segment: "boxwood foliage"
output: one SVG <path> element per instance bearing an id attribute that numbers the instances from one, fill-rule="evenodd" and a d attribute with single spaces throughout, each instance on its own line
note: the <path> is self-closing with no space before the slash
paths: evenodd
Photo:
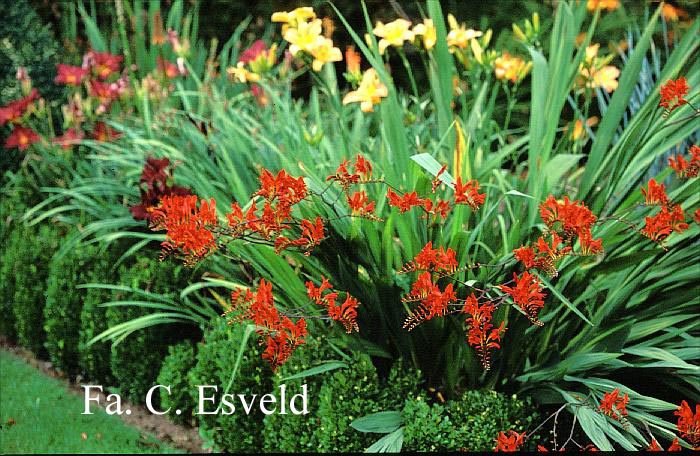
<path id="1" fill-rule="evenodd" d="M 240 347 L 244 338 L 246 328 L 244 324 L 227 325 L 223 318 L 213 323 L 212 329 L 205 332 L 203 340 L 198 346 L 196 366 L 190 372 L 189 379 L 195 395 L 192 400 L 198 401 L 196 385 L 214 385 L 218 387 L 217 399 L 220 400 L 230 382 Z M 258 407 L 252 409 L 250 415 L 245 415 L 240 403 L 237 398 L 235 414 L 197 415 L 200 431 L 204 434 L 220 449 L 227 452 L 258 452 L 263 445 L 263 415 Z M 261 358 L 262 349 L 257 342 L 257 337 L 254 332 L 248 340 L 242 355 L 238 369 L 229 390 L 231 394 L 257 395 L 258 398 L 272 390 L 272 373 L 267 362 Z M 205 411 L 213 411 L 215 406 L 210 402 L 205 402 Z M 214 393 L 208 388 L 205 395 L 210 396 Z"/>
<path id="2" fill-rule="evenodd" d="M 79 372 L 79 343 L 81 315 L 86 289 L 77 288 L 78 285 L 90 282 L 96 266 L 99 267 L 99 251 L 97 245 L 81 244 L 64 255 L 54 255 L 49 267 L 49 274 L 46 287 L 46 303 L 44 309 L 44 315 L 46 335 L 46 348 L 50 359 L 56 367 L 72 378 Z"/>
<path id="3" fill-rule="evenodd" d="M 321 390 L 318 410 L 319 424 L 315 431 L 319 452 L 362 452 L 378 439 L 376 434 L 358 432 L 349 425 L 356 419 L 375 412 L 399 409 L 406 399 L 417 395 L 421 379 L 420 372 L 407 369 L 399 362 L 394 365 L 386 381 L 380 381 L 376 369 L 368 355 L 355 353 L 352 357 L 348 369 L 337 370 L 324 380 Z"/>
<path id="4" fill-rule="evenodd" d="M 168 415 L 173 422 L 180 424 L 193 424 L 195 403 L 193 399 L 197 393 L 195 388 L 194 392 L 188 378 L 189 373 L 197 362 L 194 344 L 190 341 L 183 341 L 168 348 L 168 354 L 164 360 L 156 382 L 161 385 L 170 386 L 170 394 L 161 389 L 160 399 L 162 410 L 170 409 Z M 177 414 L 178 409 L 181 413 Z"/>
<path id="5" fill-rule="evenodd" d="M 529 400 L 520 400 L 514 395 L 509 397 L 494 391 L 481 391 L 474 390 L 466 392 L 459 400 L 451 400 L 443 404 L 437 403 L 429 404 L 423 396 L 406 401 L 402 413 L 403 420 L 405 425 L 403 449 L 407 451 L 492 451 L 495 446 L 494 441 L 499 432 L 511 429 L 521 432 L 533 428 L 538 422 L 538 415 Z"/>
<path id="6" fill-rule="evenodd" d="M 85 380 L 106 386 L 114 386 L 116 383 L 112 374 L 110 363 L 111 355 L 111 347 L 109 342 L 103 341 L 92 344 L 89 343 L 93 338 L 107 329 L 107 308 L 100 305 L 112 300 L 113 294 L 110 290 L 95 288 L 88 288 L 83 290 L 83 303 L 79 318 L 80 324 L 78 340 L 79 364 L 81 374 Z M 118 243 L 110 245 L 107 250 L 94 259 L 92 266 L 85 279 L 85 283 L 115 283 L 118 279 L 117 271 L 113 267 L 123 250 L 119 247 L 129 248 Z"/>
<path id="7" fill-rule="evenodd" d="M 185 338 L 192 333 L 192 329 L 182 325 L 167 324 L 153 326 L 135 331 L 119 342 L 112 345 L 110 363 L 113 376 L 120 393 L 133 401 L 142 403 L 149 389 L 153 386 L 167 352 L 168 346 Z M 118 284 L 174 298 L 178 292 L 186 286 L 188 273 L 183 267 L 170 260 L 161 262 L 156 258 L 141 256 L 131 264 L 120 268 Z M 107 307 L 106 314 L 107 327 L 111 327 L 154 312 L 152 309 L 133 305 L 115 305 Z M 113 301 L 148 301 L 148 299 L 130 292 L 117 291 L 113 295 Z M 158 403 L 156 395 L 154 403 Z"/>
<path id="8" fill-rule="evenodd" d="M 12 341 L 16 340 L 15 320 L 12 308 L 15 286 L 15 261 L 22 259 L 17 253 L 27 228 L 22 225 L 21 218 L 27 208 L 27 204 L 35 190 L 29 185 L 29 181 L 22 174 L 12 175 L 8 174 L 0 177 L 0 182 L 4 182 L 5 176 L 11 176 L 13 180 L 0 190 L 0 314 L 4 317 L 0 318 L 0 333 Z"/>
<path id="9" fill-rule="evenodd" d="M 32 351 L 37 357 L 45 357 L 46 353 L 44 345 L 45 339 L 43 310 L 45 302 L 45 290 L 49 264 L 53 255 L 58 248 L 61 235 L 61 230 L 53 224 L 45 223 L 38 227 L 23 227 L 17 231 L 17 237 L 9 244 L 7 253 L 11 267 L 10 272 L 15 278 L 12 306 L 18 343 Z"/>
<path id="10" fill-rule="evenodd" d="M 265 419 L 265 452 L 339 452 L 362 451 L 378 439 L 378 434 L 363 434 L 350 427 L 350 423 L 356 418 L 379 411 L 400 409 L 406 399 L 417 396 L 421 379 L 421 372 L 405 368 L 399 360 L 392 366 L 387 379 L 380 380 L 370 358 L 366 355 L 356 354 L 345 360 L 322 339 L 309 338 L 306 346 L 297 350 L 289 361 L 280 368 L 274 379 L 274 391 L 278 391 L 280 384 L 287 384 L 287 391 L 299 391 L 302 384 L 307 383 L 309 399 L 309 415 L 268 415 Z M 331 370 L 298 379 L 284 380 L 288 377 L 324 364 L 330 361 L 340 361 L 345 363 L 346 367 Z"/>
<path id="11" fill-rule="evenodd" d="M 295 415 L 290 413 L 283 415 L 275 414 L 267 415 L 264 420 L 264 452 L 317 452 L 318 444 L 317 436 L 314 431 L 321 423 L 317 413 L 319 401 L 319 394 L 325 378 L 331 375 L 332 370 L 309 376 L 290 380 L 286 378 L 317 367 L 328 361 L 342 361 L 340 355 L 331 349 L 327 343 L 323 343 L 319 338 L 307 337 L 305 345 L 296 350 L 291 358 L 285 364 L 280 367 L 273 377 L 273 392 L 277 393 L 281 385 L 286 385 L 287 397 L 300 391 L 303 384 L 307 384 L 309 415 Z"/>
<path id="12" fill-rule="evenodd" d="M 21 259 L 21 244 L 27 231 L 23 226 L 15 226 L 13 230 L 8 230 L 7 235 L 2 237 L 2 248 L 0 251 L 0 312 L 3 316 L 0 319 L 0 333 L 11 340 L 16 340 L 16 320 L 14 316 L 13 305 L 16 277 L 14 272 L 17 264 Z"/>

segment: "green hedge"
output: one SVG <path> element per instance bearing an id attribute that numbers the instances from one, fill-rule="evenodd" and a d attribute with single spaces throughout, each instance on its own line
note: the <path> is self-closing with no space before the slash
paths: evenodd
<path id="1" fill-rule="evenodd" d="M 185 338 L 187 329 L 177 325 L 170 324 L 154 326 L 136 331 L 112 346 L 110 363 L 113 376 L 120 392 L 128 398 L 136 402 L 143 403 L 147 392 L 154 384 L 158 375 L 169 345 Z M 172 298 L 185 287 L 187 274 L 183 267 L 171 261 L 160 262 L 157 258 L 151 258 L 145 253 L 132 264 L 120 268 L 118 284 L 168 296 Z M 109 306 L 106 312 L 107 327 L 111 327 L 129 320 L 152 313 L 151 309 L 134 306 Z M 148 300 L 128 292 L 114 292 L 113 301 L 129 300 Z"/>
<path id="2" fill-rule="evenodd" d="M 15 323 L 17 338 L 19 344 L 29 349 L 41 358 L 46 354 L 44 345 L 45 339 L 43 310 L 45 302 L 45 290 L 49 264 L 53 255 L 58 248 L 62 232 L 54 225 L 46 223 L 38 227 L 24 227 L 17 230 L 17 237 L 10 242 L 6 256 L 12 267 L 11 271 L 15 278 L 12 307 Z"/>
<path id="3" fill-rule="evenodd" d="M 428 404 L 423 396 L 406 401 L 402 414 L 405 425 L 403 449 L 407 451 L 458 451 L 463 450 L 472 451 L 492 451 L 495 445 L 494 441 L 499 432 L 511 429 L 521 432 L 525 430 L 534 428 L 538 421 L 538 416 L 528 400 L 520 400 L 514 395 L 509 397 L 494 391 L 468 391 L 458 400 L 451 400 L 443 404 Z"/>
<path id="4" fill-rule="evenodd" d="M 21 243 L 27 231 L 23 226 L 17 226 L 12 230 L 8 230 L 1 240 L 2 244 L 2 249 L 0 255 L 0 312 L 3 316 L 0 320 L 0 333 L 11 340 L 16 340 L 16 320 L 14 316 L 13 304 L 16 279 L 15 271 L 17 263 L 21 260 Z"/>
<path id="5" fill-rule="evenodd" d="M 46 286 L 46 303 L 44 309 L 44 315 L 46 335 L 46 346 L 49 357 L 55 367 L 72 377 L 79 373 L 79 345 L 81 316 L 85 295 L 87 290 L 76 288 L 78 285 L 90 282 L 94 271 L 98 266 L 100 254 L 98 248 L 94 245 L 81 244 L 62 256 L 54 255 L 49 267 L 49 275 Z"/>
<path id="6" fill-rule="evenodd" d="M 325 379 L 319 394 L 320 398 L 318 410 L 319 424 L 315 431 L 319 452 L 362 452 L 379 438 L 376 434 L 360 433 L 349 425 L 356 419 L 375 412 L 399 409 L 405 400 L 418 394 L 418 386 L 421 380 L 420 373 L 406 369 L 399 363 L 394 365 L 387 381 L 380 382 L 376 369 L 372 363 L 370 357 L 364 354 L 353 354 L 348 368 L 335 371 Z"/>
<path id="7" fill-rule="evenodd" d="M 171 386 L 170 394 L 165 393 L 160 395 L 161 406 L 163 410 L 170 409 L 169 416 L 172 421 L 179 424 L 193 424 L 196 403 L 193 399 L 197 394 L 196 390 L 193 391 L 188 378 L 189 373 L 194 367 L 197 361 L 194 345 L 189 341 L 184 341 L 168 348 L 168 355 L 164 361 L 157 379 L 157 384 Z M 180 414 L 175 413 L 180 410 Z"/>
<path id="8" fill-rule="evenodd" d="M 89 344 L 92 339 L 107 329 L 107 309 L 100 305 L 113 299 L 113 293 L 109 290 L 94 288 L 84 289 L 84 299 L 79 318 L 80 325 L 79 334 L 79 365 L 81 374 L 86 380 L 107 386 L 112 386 L 116 385 L 110 366 L 111 352 L 110 343 L 105 341 Z M 104 254 L 98 256 L 92 264 L 92 268 L 85 280 L 86 283 L 102 283 L 113 284 L 119 279 L 113 267 L 122 251 L 120 244 L 112 244 Z"/>
<path id="9" fill-rule="evenodd" d="M 217 397 L 221 397 L 230 381 L 240 346 L 244 336 L 246 324 L 227 325 L 223 318 L 213 323 L 213 327 L 205 333 L 203 342 L 199 343 L 196 366 L 190 371 L 189 380 L 191 385 L 215 385 L 219 388 Z M 263 415 L 258 408 L 254 408 L 250 415 L 246 415 L 240 408 L 240 403 L 233 415 L 197 415 L 201 433 L 213 442 L 218 448 L 227 452 L 259 452 L 263 445 Z M 262 349 L 257 342 L 257 336 L 253 333 L 249 338 L 240 363 L 238 371 L 229 391 L 235 394 L 251 394 L 264 395 L 272 389 L 272 373 L 267 362 L 261 358 Z M 195 389 L 194 401 L 198 400 Z M 204 405 L 211 406 L 211 402 Z"/>
<path id="10" fill-rule="evenodd" d="M 288 391 L 300 391 L 302 385 L 307 383 L 310 415 L 299 415 L 289 414 L 283 415 L 275 414 L 267 415 L 264 420 L 264 452 L 310 452 L 317 451 L 318 445 L 317 435 L 313 431 L 321 424 L 317 414 L 319 399 L 319 393 L 325 378 L 330 376 L 330 372 L 284 381 L 287 377 L 298 374 L 329 360 L 339 360 L 340 356 L 319 338 L 307 337 L 306 343 L 295 351 L 287 363 L 281 366 L 273 377 L 273 391 L 279 391 L 280 385 L 285 384 Z"/>

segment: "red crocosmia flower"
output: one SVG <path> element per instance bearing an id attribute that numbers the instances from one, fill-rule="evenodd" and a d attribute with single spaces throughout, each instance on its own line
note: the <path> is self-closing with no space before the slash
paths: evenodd
<path id="1" fill-rule="evenodd" d="M 467 322 L 469 326 L 467 342 L 471 347 L 475 348 L 485 370 L 489 370 L 491 353 L 492 349 L 500 349 L 500 340 L 501 336 L 505 330 L 505 321 L 498 328 L 494 328 L 492 322 L 492 315 L 495 308 L 492 302 L 487 302 L 481 305 L 473 293 L 466 300 L 462 312 L 468 315 Z"/>
<path id="2" fill-rule="evenodd" d="M 343 304 L 337 305 L 338 292 L 334 292 L 323 293 L 327 290 L 332 290 L 332 286 L 326 278 L 322 276 L 322 282 L 320 286 L 316 287 L 313 282 L 307 280 L 306 285 L 309 298 L 317 304 L 326 308 L 331 319 L 342 323 L 347 333 L 351 333 L 353 330 L 360 331 L 356 321 L 357 317 L 357 308 L 360 304 L 357 299 L 346 293 L 346 298 Z"/>
<path id="3" fill-rule="evenodd" d="M 669 80 L 666 84 L 661 86 L 660 91 L 660 97 L 661 99 L 659 105 L 664 108 L 669 112 L 687 103 L 687 101 L 683 97 L 688 94 L 689 88 L 685 77 L 681 77 L 676 80 Z"/>
<path id="4" fill-rule="evenodd" d="M 526 269 L 538 267 L 539 262 L 536 257 L 535 252 L 533 248 L 529 246 L 525 246 L 521 245 L 521 247 L 513 250 L 514 257 L 523 264 Z"/>
<path id="5" fill-rule="evenodd" d="M 589 444 L 584 447 L 581 448 L 581 451 L 584 452 L 597 452 L 599 451 L 597 447 L 594 446 L 596 445 L 590 444 Z M 565 448 L 561 448 L 560 450 L 565 452 Z"/>
<path id="6" fill-rule="evenodd" d="M 604 251 L 602 245 L 602 238 L 593 240 L 590 232 L 583 232 L 579 238 L 579 242 L 581 249 L 582 255 L 594 255 L 602 253 Z"/>
<path id="7" fill-rule="evenodd" d="M 26 150 L 30 145 L 40 141 L 40 137 L 35 131 L 30 128 L 15 126 L 5 143 L 4 148 L 9 149 L 17 147 L 21 150 Z"/>
<path id="8" fill-rule="evenodd" d="M 415 269 L 429 270 L 432 265 L 436 264 L 437 260 L 438 250 L 432 248 L 432 241 L 429 241 L 424 247 L 414 258 Z"/>
<path id="9" fill-rule="evenodd" d="M 540 215 L 545 224 L 551 229 L 555 228 L 555 224 L 560 224 L 565 235 L 569 237 L 576 235 L 580 235 L 582 232 L 589 231 L 597 219 L 596 217 L 582 202 L 576 201 L 571 202 L 566 195 L 562 201 L 557 201 L 551 194 L 540 206 Z"/>
<path id="10" fill-rule="evenodd" d="M 269 202 L 276 200 L 280 203 L 286 206 L 291 206 L 303 200 L 307 195 L 307 187 L 303 177 L 295 178 L 291 176 L 284 170 L 280 170 L 275 177 L 268 169 L 262 169 L 259 179 L 262 187 L 253 196 L 261 196 Z"/>
<path id="11" fill-rule="evenodd" d="M 98 141 L 104 142 L 108 142 L 119 138 L 123 135 L 116 130 L 112 128 L 103 122 L 96 122 L 95 126 L 92 133 L 92 138 Z"/>
<path id="12" fill-rule="evenodd" d="M 486 195 L 478 193 L 479 187 L 478 181 L 474 180 L 470 180 L 463 184 L 460 176 L 458 177 L 455 186 L 455 204 L 467 204 L 472 210 L 476 211 L 480 206 L 484 204 Z"/>
<path id="13" fill-rule="evenodd" d="M 375 208 L 375 201 L 370 202 L 364 190 L 359 192 L 356 192 L 350 196 L 347 197 L 348 203 L 353 215 L 358 216 L 363 216 L 370 215 L 374 212 Z"/>
<path id="14" fill-rule="evenodd" d="M 262 40 L 256 40 L 252 45 L 241 54 L 239 61 L 245 64 L 255 61 L 260 54 L 267 51 L 267 47 L 266 43 Z"/>
<path id="15" fill-rule="evenodd" d="M 700 148 L 696 145 L 692 145 L 689 150 L 690 156 L 690 162 L 687 161 L 682 155 L 678 154 L 675 159 L 672 157 L 668 158 L 669 165 L 676 173 L 679 178 L 685 177 L 690 178 L 697 177 L 700 173 Z"/>
<path id="16" fill-rule="evenodd" d="M 664 206 L 668 205 L 669 201 L 665 191 L 665 187 L 664 183 L 658 184 L 653 178 L 648 181 L 647 189 L 642 188 L 641 191 L 645 198 L 645 205 L 655 205 Z"/>
<path id="17" fill-rule="evenodd" d="M 321 217 L 317 217 L 314 222 L 307 220 L 302 220 L 301 225 L 302 230 L 300 238 L 290 244 L 301 247 L 304 251 L 304 255 L 308 256 L 313 248 L 319 244 L 325 237 L 325 231 L 323 222 Z"/>
<path id="18" fill-rule="evenodd" d="M 693 218 L 696 223 L 700 225 L 700 208 L 697 209 L 696 208 L 693 214 Z"/>
<path id="19" fill-rule="evenodd" d="M 66 130 L 62 136 L 59 136 L 52 139 L 53 143 L 61 146 L 64 150 L 68 150 L 74 145 L 80 143 L 84 136 L 83 132 L 74 128 Z"/>
<path id="20" fill-rule="evenodd" d="M 115 55 L 108 52 L 94 52 L 89 53 L 89 60 L 92 64 L 92 68 L 96 75 L 102 80 L 106 79 L 114 73 L 119 71 L 121 62 L 123 61 L 123 56 L 119 55 Z"/>
<path id="21" fill-rule="evenodd" d="M 523 444 L 526 433 L 520 434 L 513 430 L 509 430 L 507 435 L 504 432 L 500 431 L 496 440 L 496 446 L 494 451 L 509 452 L 513 452 L 518 451 Z"/>
<path id="22" fill-rule="evenodd" d="M 73 86 L 80 86 L 88 73 L 88 69 L 80 66 L 74 66 L 63 64 L 56 64 L 58 74 L 55 79 L 55 83 Z"/>
<path id="23" fill-rule="evenodd" d="M 646 448 L 646 451 L 664 451 L 664 450 L 658 443 L 655 438 L 652 437 L 650 445 Z"/>
<path id="24" fill-rule="evenodd" d="M 370 180 L 372 175 L 372 167 L 371 163 L 362 156 L 363 155 L 357 154 L 355 162 L 353 166 L 355 173 L 359 174 L 362 180 L 365 181 Z"/>
<path id="25" fill-rule="evenodd" d="M 695 413 L 684 399 L 681 404 L 674 413 L 674 415 L 678 416 L 677 428 L 681 438 L 686 440 L 697 450 L 700 446 L 700 404 L 696 404 L 695 409 Z"/>
<path id="26" fill-rule="evenodd" d="M 243 233 L 247 230 L 250 230 L 256 232 L 260 231 L 260 223 L 261 221 L 256 214 L 257 207 L 254 201 L 253 201 L 250 207 L 244 214 L 239 204 L 235 202 L 231 204 L 231 213 L 227 214 L 227 218 L 229 222 L 229 226 L 233 229 L 233 235 L 239 235 Z"/>
<path id="27" fill-rule="evenodd" d="M 452 207 L 450 201 L 444 200 L 437 198 L 435 204 L 430 198 L 424 198 L 424 208 L 429 214 L 433 214 L 435 217 L 439 216 L 443 218 L 443 219 L 447 217 Z"/>
<path id="28" fill-rule="evenodd" d="M 683 451 L 683 447 L 681 447 L 678 441 L 678 438 L 675 438 L 672 443 L 668 448 L 666 451 Z"/>
<path id="29" fill-rule="evenodd" d="M 616 420 L 620 420 L 622 417 L 626 417 L 628 414 L 626 407 L 629 402 L 628 395 L 620 396 L 620 392 L 618 388 L 609 393 L 605 393 L 598 409 L 604 414 Z"/>
<path id="30" fill-rule="evenodd" d="M 4 125 L 9 122 L 16 123 L 22 117 L 33 102 L 39 98 L 39 91 L 35 88 L 31 90 L 29 95 L 18 100 L 13 101 L 6 105 L 7 106 L 0 107 L 0 125 Z"/>
<path id="31" fill-rule="evenodd" d="M 359 328 L 356 321 L 357 315 L 357 308 L 359 304 L 357 300 L 348 294 L 344 303 L 340 305 L 335 305 L 328 308 L 328 315 L 335 321 L 340 321 L 344 326 L 347 333 L 351 333 L 353 330 L 359 332 Z"/>
<path id="32" fill-rule="evenodd" d="M 389 205 L 399 208 L 400 213 L 405 213 L 413 207 L 419 206 L 423 206 L 424 200 L 419 198 L 416 191 L 408 193 L 404 193 L 401 197 L 390 189 L 388 189 L 387 194 Z"/>
<path id="33" fill-rule="evenodd" d="M 304 344 L 307 333 L 306 322 L 303 318 L 298 319 L 295 324 L 289 317 L 280 314 L 275 306 L 271 283 L 261 278 L 257 291 L 253 293 L 249 290 L 237 290 L 232 292 L 230 307 L 225 311 L 225 315 L 234 315 L 229 317 L 233 321 L 251 320 L 259 328 L 255 331 L 265 339 L 266 347 L 261 357 L 269 362 L 273 371 L 286 362 L 297 347 Z"/>
<path id="34" fill-rule="evenodd" d="M 166 240 L 162 243 L 164 255 L 172 252 L 184 255 L 186 264 L 190 265 L 195 263 L 218 249 L 212 229 L 218 225 L 215 206 L 216 202 L 212 198 L 209 202 L 202 200 L 198 205 L 198 197 L 194 195 L 170 195 L 163 197 L 159 206 L 151 209 L 151 229 L 156 230 L 166 230 Z"/>
<path id="35" fill-rule="evenodd" d="M 420 275 L 412 287 L 411 293 L 409 295 L 402 297 L 402 302 L 409 302 L 420 301 L 417 308 L 409 312 L 403 326 L 410 331 L 418 325 L 423 322 L 439 316 L 443 316 L 447 313 L 449 305 L 457 299 L 453 284 L 448 284 L 442 292 L 437 284 L 433 283 L 431 274 L 427 271 Z"/>
<path id="36" fill-rule="evenodd" d="M 661 242 L 673 232 L 681 233 L 690 227 L 685 221 L 684 213 L 680 205 L 674 205 L 670 210 L 666 207 L 662 207 L 659 213 L 652 217 L 645 217 L 645 225 L 641 232 L 643 235 L 656 242 Z"/>
<path id="37" fill-rule="evenodd" d="M 333 175 L 329 175 L 326 180 L 329 181 L 337 181 L 346 192 L 352 185 L 362 182 L 366 182 L 371 179 L 372 169 L 371 163 L 362 156 L 363 155 L 358 154 L 355 161 L 352 165 L 354 172 L 351 174 L 348 169 L 350 162 L 346 159 L 343 160 Z"/>
<path id="38" fill-rule="evenodd" d="M 549 450 L 545 447 L 541 445 L 538 445 L 537 447 L 537 451 L 540 452 L 548 452 Z"/>
<path id="39" fill-rule="evenodd" d="M 516 286 L 512 287 L 504 285 L 498 285 L 501 290 L 511 295 L 514 302 L 520 309 L 524 311 L 533 324 L 540 326 L 544 325 L 538 318 L 539 310 L 544 307 L 544 303 L 543 299 L 547 296 L 541 290 L 541 286 L 537 277 L 533 276 L 526 270 L 519 278 L 514 272 L 513 277 Z"/>

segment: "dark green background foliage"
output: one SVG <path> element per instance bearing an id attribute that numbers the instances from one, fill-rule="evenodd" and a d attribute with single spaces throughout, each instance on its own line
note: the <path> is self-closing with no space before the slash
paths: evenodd
<path id="1" fill-rule="evenodd" d="M 110 364 L 112 372 L 122 394 L 135 401 L 142 402 L 147 392 L 153 385 L 159 372 L 169 344 L 184 338 L 184 334 L 178 325 L 160 325 L 136 331 L 117 344 L 112 345 L 111 360 Z M 186 285 L 186 272 L 183 267 L 170 261 L 159 262 L 155 253 L 149 255 L 145 254 L 130 265 L 121 267 L 118 284 L 172 297 Z M 109 306 L 106 312 L 107 328 L 121 323 L 152 313 L 153 309 L 134 306 Z M 122 292 L 115 292 L 113 297 L 114 301 L 123 300 L 144 300 L 143 298 Z"/>
<path id="2" fill-rule="evenodd" d="M 169 417 L 174 422 L 180 424 L 193 424 L 193 414 L 196 404 L 193 399 L 197 394 L 196 388 L 191 387 L 188 376 L 190 371 L 196 364 L 195 346 L 189 341 L 183 341 L 169 348 L 157 379 L 158 384 L 172 387 L 169 395 L 166 391 L 160 390 L 161 406 L 163 410 L 170 409 Z M 181 412 L 180 416 L 175 411 L 179 409 Z"/>
<path id="3" fill-rule="evenodd" d="M 494 440 L 500 431 L 515 430 L 519 432 L 534 428 L 538 423 L 539 418 L 529 401 L 523 401 L 514 396 L 509 397 L 497 392 L 472 390 L 467 392 L 458 400 L 451 400 L 443 404 L 436 403 L 429 405 L 423 396 L 406 401 L 402 413 L 405 426 L 403 450 L 412 451 L 457 451 L 464 449 L 471 451 L 492 451 L 495 445 Z"/>
<path id="4" fill-rule="evenodd" d="M 15 242 L 11 242 L 6 253 L 7 260 L 10 264 L 10 272 L 15 275 L 14 294 L 12 307 L 16 325 L 17 341 L 22 345 L 41 357 L 45 355 L 44 343 L 45 339 L 43 310 L 45 299 L 45 287 L 48 274 L 48 265 L 53 255 L 58 248 L 62 234 L 58 228 L 51 224 L 46 223 L 38 227 L 23 227 L 18 230 Z"/>
<path id="5" fill-rule="evenodd" d="M 27 0 L 15 0 L 2 3 L 2 26 L 0 26 L 0 106 L 22 96 L 20 85 L 16 80 L 16 69 L 21 66 L 27 68 L 35 86 L 45 98 L 52 100 L 58 99 L 63 89 L 53 83 L 56 71 L 55 64 L 61 61 L 59 47 L 49 26 L 36 13 Z M 0 152 L 0 175 L 9 169 L 17 169 L 22 155 L 16 148 Z M 4 125 L 0 130 L 0 137 L 4 138 L 9 129 Z"/>
<path id="6" fill-rule="evenodd" d="M 213 323 L 213 328 L 205 333 L 203 342 L 198 344 L 197 363 L 190 373 L 190 385 L 215 385 L 219 388 L 217 397 L 221 397 L 231 378 L 241 342 L 244 336 L 245 324 L 228 325 L 221 319 Z M 234 415 L 198 415 L 200 428 L 211 437 L 218 447 L 229 452 L 258 452 L 263 445 L 263 415 L 258 408 L 253 410 L 249 416 L 242 412 L 239 401 Z M 263 395 L 270 391 L 272 386 L 270 369 L 267 361 L 261 359 L 262 349 L 257 343 L 257 336 L 252 334 L 244 351 L 237 374 L 229 392 L 236 394 L 254 394 Z M 206 405 L 213 408 L 213 404 L 207 402 Z"/>
<path id="7" fill-rule="evenodd" d="M 94 245 L 81 244 L 63 256 L 55 255 L 49 266 L 49 275 L 46 285 L 46 300 L 44 311 L 46 338 L 46 346 L 50 359 L 58 369 L 72 377 L 79 372 L 79 359 L 78 350 L 79 346 L 80 318 L 86 290 L 75 288 L 81 284 L 88 283 L 91 279 L 95 266 L 98 266 L 100 253 L 98 248 Z"/>
<path id="8" fill-rule="evenodd" d="M 110 301 L 112 297 L 112 291 L 98 288 L 89 288 L 84 290 L 84 299 L 80 315 L 79 346 L 79 365 L 83 377 L 90 381 L 94 381 L 104 385 L 116 385 L 112 374 L 110 363 L 111 353 L 110 342 L 102 341 L 89 345 L 90 340 L 107 329 L 106 313 L 107 309 L 100 304 Z M 94 261 L 86 283 L 115 283 L 118 277 L 113 267 L 121 252 L 118 244 L 113 244 Z"/>

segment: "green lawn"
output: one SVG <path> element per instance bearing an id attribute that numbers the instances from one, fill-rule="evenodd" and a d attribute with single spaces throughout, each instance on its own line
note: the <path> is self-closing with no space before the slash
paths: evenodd
<path id="1" fill-rule="evenodd" d="M 119 417 L 107 415 L 101 408 L 92 406 L 93 415 L 81 415 L 84 405 L 82 396 L 67 390 L 61 382 L 45 375 L 9 353 L 0 350 L 0 453 L 136 453 L 183 452 L 166 446 L 151 437 L 142 440 L 140 431 L 124 424 Z"/>

